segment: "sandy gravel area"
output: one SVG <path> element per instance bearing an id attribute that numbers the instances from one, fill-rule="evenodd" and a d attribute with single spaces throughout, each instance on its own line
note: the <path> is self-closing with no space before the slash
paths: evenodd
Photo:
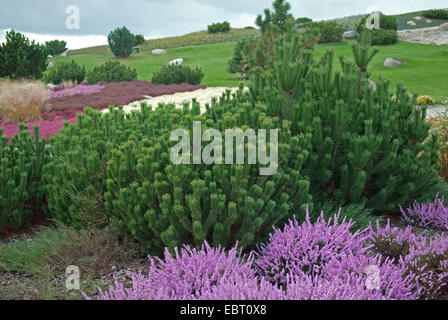
<path id="1" fill-rule="evenodd" d="M 195 97 L 201 106 L 201 112 L 205 111 L 205 103 L 211 103 L 213 97 L 218 98 L 229 89 L 233 93 L 239 89 L 238 87 L 231 88 L 223 87 L 212 87 L 214 88 L 199 89 L 194 91 L 178 93 L 175 94 L 158 96 L 147 100 L 137 101 L 123 107 L 126 113 L 130 113 L 131 111 L 140 110 L 140 104 L 145 101 L 148 105 L 152 105 L 153 108 L 158 106 L 159 103 L 175 103 L 177 108 L 182 108 L 184 102 L 191 102 Z M 107 110 L 107 109 L 102 111 L 106 113 L 110 111 Z"/>

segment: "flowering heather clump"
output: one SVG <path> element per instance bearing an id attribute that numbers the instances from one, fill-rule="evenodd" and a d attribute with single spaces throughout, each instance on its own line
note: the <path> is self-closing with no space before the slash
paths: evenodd
<path id="1" fill-rule="evenodd" d="M 286 298 L 289 300 L 411 300 L 416 299 L 416 295 L 411 277 L 405 277 L 406 268 L 394 265 L 390 259 L 383 260 L 379 255 L 375 257 L 340 255 L 324 266 L 321 275 L 312 277 L 308 275 L 290 277 L 288 282 Z"/>
<path id="2" fill-rule="evenodd" d="M 368 232 L 369 240 L 373 245 L 372 249 L 377 253 L 383 256 L 391 259 L 396 263 L 403 257 L 409 254 L 410 248 L 414 246 L 422 240 L 422 237 L 418 237 L 412 233 L 412 228 L 410 225 L 404 230 L 397 227 L 392 228 L 389 219 L 386 226 L 383 229 L 378 221 L 376 225 L 376 229 L 370 224 L 367 231 Z"/>
<path id="3" fill-rule="evenodd" d="M 55 99 L 68 96 L 81 95 L 87 95 L 99 92 L 103 89 L 105 88 L 105 86 L 100 84 L 90 85 L 86 83 L 82 83 L 78 85 L 70 88 L 70 87 L 64 88 L 66 87 L 61 87 L 56 90 L 53 91 L 51 98 Z"/>
<path id="4" fill-rule="evenodd" d="M 422 299 L 439 299 L 439 298 L 448 296 L 448 237 L 444 236 L 440 236 L 429 241 L 425 237 L 418 243 L 410 248 L 409 254 L 402 259 L 401 264 L 405 266 L 408 270 L 408 273 L 417 286 L 419 297 Z"/>
<path id="5" fill-rule="evenodd" d="M 265 279 L 276 284 L 286 285 L 288 275 L 299 275 L 303 274 L 312 276 L 316 276 L 320 274 L 327 263 L 336 256 L 343 255 L 352 254 L 356 256 L 361 255 L 370 248 L 365 246 L 367 239 L 365 232 L 358 231 L 353 234 L 350 230 L 354 223 L 351 219 L 348 223 L 345 218 L 339 223 L 340 212 L 334 217 L 333 222 L 330 218 L 327 223 L 322 214 L 315 224 L 310 222 L 309 212 L 307 212 L 306 220 L 301 226 L 296 219 L 290 221 L 283 230 L 277 230 L 270 237 L 268 244 L 260 247 L 258 258 L 256 262 L 257 270 Z"/>
<path id="6" fill-rule="evenodd" d="M 401 210 L 404 221 L 410 224 L 425 228 L 436 228 L 446 230 L 448 230 L 448 208 L 444 204 L 444 198 L 439 199 L 439 195 L 437 195 L 435 201 L 432 203 L 424 204 L 420 204 L 417 202 L 415 202 L 414 206 L 407 209 L 406 212 L 402 207 Z"/>

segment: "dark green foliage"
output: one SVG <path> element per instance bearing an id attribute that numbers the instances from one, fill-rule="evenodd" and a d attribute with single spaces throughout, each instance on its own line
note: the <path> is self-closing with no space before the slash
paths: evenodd
<path id="1" fill-rule="evenodd" d="M 47 83 L 51 83 L 57 85 L 64 81 L 72 81 L 79 84 L 83 81 L 86 75 L 86 71 L 84 66 L 79 66 L 73 59 L 71 63 L 64 63 L 59 65 L 54 68 L 50 69 L 44 76 L 44 81 Z"/>
<path id="2" fill-rule="evenodd" d="M 134 46 L 138 46 L 141 45 L 145 43 L 145 39 L 143 35 L 135 35 L 134 40 Z"/>
<path id="3" fill-rule="evenodd" d="M 39 79 L 42 77 L 42 73 L 46 70 L 48 63 L 48 55 L 47 48 L 30 40 L 23 35 L 13 30 L 6 33 L 6 41 L 0 45 L 0 77 L 6 77 L 14 79 L 26 78 Z"/>
<path id="4" fill-rule="evenodd" d="M 320 22 L 314 23 L 314 26 L 318 29 L 320 34 L 318 43 L 336 43 L 341 42 L 343 38 L 344 28 L 338 24 L 334 21 L 327 22 L 323 21 L 324 22 Z"/>
<path id="5" fill-rule="evenodd" d="M 448 11 L 443 9 L 433 9 L 425 11 L 424 10 L 423 16 L 427 18 L 432 19 L 448 20 Z"/>
<path id="6" fill-rule="evenodd" d="M 229 92 L 218 101 L 212 103 L 205 115 L 199 115 L 199 105 L 194 102 L 191 111 L 188 105 L 182 111 L 166 106 L 159 106 L 158 113 L 164 112 L 162 108 L 170 108 L 172 112 L 158 118 L 159 126 L 166 128 L 164 134 L 154 136 L 150 123 L 147 127 L 144 139 L 131 139 L 117 150 L 107 169 L 108 177 L 106 198 L 106 208 L 111 218 L 112 222 L 138 239 L 147 251 L 159 252 L 163 247 L 173 248 L 184 244 L 199 246 L 206 240 L 215 246 L 230 247 L 238 240 L 241 248 L 249 248 L 269 234 L 274 224 L 290 216 L 291 212 L 305 212 L 306 204 L 310 202 L 308 191 L 309 183 L 300 173 L 301 167 L 307 156 L 307 152 L 303 148 L 309 144 L 309 136 L 291 136 L 288 122 L 281 123 L 278 119 L 266 117 L 265 108 L 243 103 L 248 99 L 248 94 L 241 91 L 232 100 Z M 179 128 L 185 128 L 191 133 L 193 121 L 201 121 L 203 131 L 208 128 L 214 128 L 224 133 L 226 129 L 240 128 L 267 129 L 282 128 L 279 138 L 279 160 L 283 165 L 274 176 L 260 176 L 259 165 L 222 165 L 218 164 L 204 165 L 173 164 L 170 159 L 170 149 L 175 143 L 169 141 L 172 130 Z"/>
<path id="7" fill-rule="evenodd" d="M 299 17 L 301 18 L 297 18 L 296 21 L 297 24 L 303 24 L 308 23 L 313 21 L 312 19 L 305 17 Z"/>
<path id="8" fill-rule="evenodd" d="M 353 49 L 356 65 L 346 59 L 340 58 L 341 71 L 335 72 L 333 53 L 331 50 L 310 69 L 309 60 L 303 53 L 293 61 L 290 57 L 297 57 L 294 40 L 286 39 L 287 44 L 278 43 L 276 47 L 276 58 L 269 69 L 255 75 L 251 91 L 254 99 L 267 105 L 268 115 L 290 120 L 292 134 L 310 135 L 312 139 L 310 154 L 301 172 L 310 178 L 310 191 L 313 196 L 322 199 L 332 199 L 339 204 L 359 203 L 376 212 L 387 210 L 396 210 L 400 204 L 405 206 L 422 197 L 428 201 L 432 199 L 438 171 L 437 156 L 438 145 L 436 137 L 429 136 L 430 125 L 425 122 L 425 111 L 415 109 L 415 97 L 410 95 L 402 85 L 398 86 L 393 97 L 389 92 L 389 83 L 384 80 L 379 80 L 377 90 L 373 91 L 368 85 L 367 65 L 376 53 L 369 45 L 367 36 L 363 34 L 364 40 L 354 45 Z"/>
<path id="9" fill-rule="evenodd" d="M 132 54 L 132 49 L 135 43 L 135 37 L 127 28 L 123 26 L 122 28 L 117 28 L 113 31 L 109 32 L 108 39 L 109 46 L 113 54 L 117 57 L 128 57 Z"/>
<path id="10" fill-rule="evenodd" d="M 225 21 L 221 23 L 213 23 L 213 24 L 208 26 L 208 32 L 211 33 L 220 33 L 229 32 L 231 29 L 230 23 L 226 21 Z"/>
<path id="11" fill-rule="evenodd" d="M 197 67 L 193 69 L 187 66 L 177 65 L 168 65 L 163 67 L 153 75 L 152 81 L 153 83 L 169 85 L 167 84 L 176 84 L 187 83 L 195 85 L 200 84 L 205 75 L 201 68 Z"/>
<path id="12" fill-rule="evenodd" d="M 274 11 L 267 9 L 264 10 L 264 19 L 262 15 L 258 15 L 255 23 L 260 29 L 262 33 L 264 33 L 269 30 L 272 29 L 277 32 L 282 33 L 286 32 L 290 30 L 294 27 L 295 23 L 295 19 L 291 13 L 289 12 L 291 8 L 290 4 L 284 0 L 274 0 L 273 7 Z"/>
<path id="13" fill-rule="evenodd" d="M 66 47 L 67 43 L 65 41 L 61 40 L 51 40 L 53 41 L 48 41 L 45 43 L 48 53 L 49 54 L 53 56 L 59 55 L 67 51 L 68 50 Z"/>
<path id="14" fill-rule="evenodd" d="M 94 84 L 100 82 L 117 82 L 132 81 L 137 79 L 137 74 L 136 70 L 126 66 L 117 61 L 107 61 L 102 65 L 94 68 L 88 75 L 88 84 Z"/>
<path id="15" fill-rule="evenodd" d="M 3 136 L 3 130 L 0 130 L 0 162 L 0 233 L 6 228 L 16 230 L 22 227 L 33 219 L 35 210 L 41 210 L 43 203 L 43 191 L 41 183 L 41 174 L 42 166 L 48 161 L 49 153 L 44 140 L 39 139 L 39 131 L 38 127 L 34 128 L 34 134 L 28 133 L 28 126 L 24 125 L 20 125 L 20 133 L 12 138 L 8 145 L 9 138 Z"/>
<path id="16" fill-rule="evenodd" d="M 385 45 L 390 45 L 398 43 L 398 35 L 396 31 L 392 30 L 386 30 L 381 29 L 377 30 L 372 30 L 372 35 L 371 44 L 380 46 Z"/>
<path id="17" fill-rule="evenodd" d="M 243 40 L 238 41 L 236 45 L 232 59 L 228 62 L 228 71 L 231 73 L 235 73 L 239 72 L 244 73 L 244 51 L 248 46 L 248 44 L 249 40 L 241 39 Z"/>

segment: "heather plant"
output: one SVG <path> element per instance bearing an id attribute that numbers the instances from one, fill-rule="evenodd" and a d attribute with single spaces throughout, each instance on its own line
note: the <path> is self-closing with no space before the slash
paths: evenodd
<path id="1" fill-rule="evenodd" d="M 362 231 L 358 231 L 353 234 L 350 230 L 355 222 L 344 219 L 340 222 L 340 213 L 336 215 L 331 219 L 325 220 L 322 213 L 321 217 L 314 224 L 310 220 L 308 212 L 306 220 L 302 225 L 295 219 L 291 220 L 282 230 L 278 229 L 271 235 L 268 242 L 259 246 L 256 264 L 258 273 L 267 280 L 279 285 L 286 285 L 289 277 L 304 275 L 314 277 L 322 275 L 322 271 L 331 260 L 346 255 L 353 255 L 358 256 L 363 254 L 370 248 L 366 246 L 367 238 L 366 234 Z"/>
<path id="2" fill-rule="evenodd" d="M 404 221 L 412 225 L 424 228 L 433 228 L 445 230 L 448 230 L 448 207 L 446 207 L 444 201 L 444 197 L 439 198 L 438 193 L 433 203 L 422 203 L 415 202 L 413 207 L 410 207 L 406 209 L 401 208 L 402 217 Z"/>
<path id="3" fill-rule="evenodd" d="M 50 92 L 41 81 L 22 80 L 7 80 L 0 83 L 0 114 L 6 118 L 6 121 L 13 122 L 26 122 L 36 120 L 40 120 L 42 114 L 47 108 L 50 97 Z"/>
<path id="4" fill-rule="evenodd" d="M 87 95 L 99 92 L 103 89 L 105 88 L 105 86 L 100 84 L 90 85 L 86 83 L 80 83 L 82 84 L 72 86 L 72 87 L 65 85 L 57 90 L 55 89 L 52 94 L 50 98 L 55 99 L 67 96 L 80 95 Z"/>
<path id="5" fill-rule="evenodd" d="M 26 37 L 20 33 L 11 30 L 6 33 L 6 41 L 0 45 L 0 77 L 4 77 L 12 79 L 20 79 L 24 78 L 35 79 L 41 79 L 43 72 L 47 69 L 48 61 L 48 55 L 47 48 L 43 45 L 31 41 Z"/>
<path id="6" fill-rule="evenodd" d="M 35 126 L 33 135 L 28 131 L 28 127 L 24 125 L 20 125 L 20 133 L 10 139 L 2 135 L 4 130 L 0 130 L 0 159 L 1 163 L 0 170 L 0 235 L 5 231 L 16 230 L 24 226 L 32 220 L 36 211 L 42 210 L 43 206 L 44 193 L 41 182 L 41 178 L 42 166 L 49 160 L 49 153 L 44 140 L 39 138 L 39 128 Z"/>

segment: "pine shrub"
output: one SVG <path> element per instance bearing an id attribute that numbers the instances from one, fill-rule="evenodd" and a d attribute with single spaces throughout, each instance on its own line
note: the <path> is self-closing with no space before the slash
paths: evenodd
<path id="1" fill-rule="evenodd" d="M 163 67 L 153 75 L 152 81 L 153 83 L 169 85 L 170 84 L 176 84 L 187 83 L 195 85 L 200 84 L 205 75 L 201 68 L 197 67 L 193 69 L 193 68 L 187 66 L 177 65 L 168 65 Z"/>
<path id="2" fill-rule="evenodd" d="M 67 43 L 65 41 L 61 40 L 53 40 L 51 41 L 47 41 L 45 44 L 48 54 L 55 56 L 59 55 L 67 51 L 68 50 L 66 47 Z"/>
<path id="3" fill-rule="evenodd" d="M 314 26 L 318 29 L 320 34 L 318 42 L 321 43 L 337 43 L 341 42 L 343 38 L 344 28 L 334 21 L 330 21 L 332 22 L 320 22 L 314 23 Z"/>
<path id="4" fill-rule="evenodd" d="M 88 84 L 95 84 L 99 82 L 117 82 L 132 81 L 137 79 L 137 74 L 136 70 L 126 66 L 117 61 L 107 61 L 102 65 L 94 68 L 88 75 Z"/>
<path id="5" fill-rule="evenodd" d="M 58 85 L 65 81 L 71 81 L 78 84 L 84 81 L 86 75 L 86 71 L 84 66 L 79 66 L 73 59 L 71 63 L 65 63 L 61 64 L 56 67 L 51 69 L 45 74 L 44 78 L 44 82 L 53 84 Z"/>
<path id="6" fill-rule="evenodd" d="M 121 28 L 117 28 L 109 33 L 108 38 L 108 43 L 110 48 L 112 52 L 116 57 L 123 58 L 128 57 L 132 54 L 132 50 L 135 44 L 135 36 L 124 26 Z"/>
<path id="7" fill-rule="evenodd" d="M 208 29 L 209 33 L 221 33 L 228 32 L 231 30 L 230 23 L 226 21 L 225 21 L 221 23 L 213 23 L 213 24 L 208 26 Z"/>
<path id="8" fill-rule="evenodd" d="M 41 179 L 42 166 L 49 160 L 49 152 L 44 140 L 39 138 L 39 128 L 35 126 L 33 134 L 29 133 L 27 125 L 20 125 L 20 133 L 11 139 L 2 135 L 4 130 L 0 130 L 0 159 L 1 163 L 0 170 L 0 234 L 5 228 L 10 229 L 17 230 L 24 226 L 32 220 L 36 211 L 42 211 L 44 195 Z"/>

